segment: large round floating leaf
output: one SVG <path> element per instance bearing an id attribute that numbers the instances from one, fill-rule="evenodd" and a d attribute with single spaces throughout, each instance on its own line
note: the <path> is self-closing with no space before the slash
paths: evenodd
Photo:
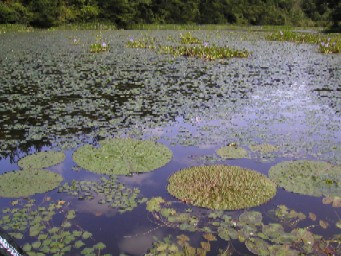
<path id="1" fill-rule="evenodd" d="M 121 139 L 100 140 L 100 147 L 96 148 L 89 145 L 82 146 L 73 154 L 73 158 L 76 163 L 83 168 L 96 173 L 124 175 L 135 172 L 147 172 L 158 168 L 168 163 L 172 157 L 172 152 L 164 145 L 148 140 L 138 140 L 127 138 Z"/>
<path id="2" fill-rule="evenodd" d="M 228 166 L 219 165 L 215 166 L 200 166 L 184 169 L 173 174 L 169 179 L 168 192 L 182 201 L 188 202 L 194 205 L 213 209 L 228 210 L 234 210 L 252 207 L 260 205 L 270 200 L 276 193 L 276 185 L 268 178 L 258 172 L 236 166 Z"/>
<path id="3" fill-rule="evenodd" d="M 44 170 L 34 169 L 29 169 L 31 170 L 26 170 L 10 172 L 0 175 L 0 197 L 14 198 L 15 197 L 25 197 L 30 196 L 34 194 L 40 193 L 44 193 L 54 189 L 60 184 L 63 179 L 59 174 L 52 172 Z"/>
<path id="4" fill-rule="evenodd" d="M 314 196 L 331 195 L 341 195 L 341 166 L 334 166 L 326 162 L 312 161 L 287 161 L 278 164 L 272 167 L 269 172 L 269 177 L 279 185 L 288 191 L 301 194 Z"/>
<path id="5" fill-rule="evenodd" d="M 49 167 L 57 164 L 61 162 L 65 159 L 65 154 L 62 152 L 58 152 L 51 151 L 47 152 L 41 152 L 30 155 L 27 156 L 19 160 L 18 164 L 21 168 L 26 169 L 39 169 Z"/>
<path id="6" fill-rule="evenodd" d="M 225 159 L 242 158 L 247 158 L 248 156 L 248 152 L 244 149 L 240 147 L 230 146 L 226 146 L 219 148 L 216 152 L 219 156 Z"/>

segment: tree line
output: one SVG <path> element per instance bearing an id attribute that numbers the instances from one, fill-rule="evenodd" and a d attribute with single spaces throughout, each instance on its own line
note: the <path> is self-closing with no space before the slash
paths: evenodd
<path id="1" fill-rule="evenodd" d="M 0 24 L 13 24 L 17 23 L 30 25 L 36 27 L 48 27 L 74 23 L 101 22 L 112 22 L 119 28 L 127 28 L 131 25 L 136 24 L 218 24 L 282 25 L 303 26 L 330 26 L 341 29 L 341 2 L 337 0 L 1 0 L 0 5 Z"/>

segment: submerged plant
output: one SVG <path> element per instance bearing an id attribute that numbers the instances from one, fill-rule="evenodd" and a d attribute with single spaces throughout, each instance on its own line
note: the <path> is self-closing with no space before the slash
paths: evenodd
<path id="1" fill-rule="evenodd" d="M 77 213 L 73 210 L 68 210 L 66 202 L 61 203 L 61 201 L 55 202 L 46 199 L 43 203 L 38 204 L 32 199 L 19 201 L 13 201 L 11 207 L 3 209 L 0 215 L 0 226 L 16 239 L 30 241 L 24 244 L 23 249 L 25 253 L 30 256 L 37 255 L 65 255 L 78 250 L 82 255 L 100 255 L 101 250 L 107 246 L 100 242 L 91 247 L 92 234 L 73 223 Z M 56 225 L 53 221 L 57 217 L 62 219 L 61 225 Z"/>
<path id="2" fill-rule="evenodd" d="M 35 169 L 27 169 L 25 170 L 8 172 L 0 175 L 0 197 L 7 197 L 12 198 L 21 197 L 25 197 L 39 193 L 44 193 L 54 189 L 60 184 L 63 179 L 59 174 L 45 170 Z"/>
<path id="3" fill-rule="evenodd" d="M 225 146 L 218 149 L 216 152 L 219 156 L 225 159 L 242 158 L 247 158 L 248 156 L 248 152 L 244 149 L 240 147 L 235 146 L 231 145 L 233 146 L 228 145 L 230 146 Z"/>
<path id="4" fill-rule="evenodd" d="M 102 177 L 100 181 L 73 181 L 69 184 L 65 184 L 59 187 L 58 193 L 68 193 L 68 194 L 76 197 L 80 200 L 96 200 L 100 204 L 108 205 L 109 207 L 118 209 L 119 212 L 122 213 L 133 210 L 140 203 L 144 202 L 146 200 L 140 197 L 140 190 L 137 188 L 129 188 L 122 184 L 118 182 L 116 176 L 111 176 L 113 177 L 107 178 Z"/>
<path id="5" fill-rule="evenodd" d="M 144 140 L 138 140 L 127 138 L 115 139 L 103 140 L 99 142 L 100 147 L 96 148 L 89 145 L 82 146 L 78 150 L 74 152 L 73 157 L 74 161 L 80 166 L 85 169 L 93 172 L 107 174 L 123 175 L 131 173 L 149 172 L 158 168 L 168 163 L 172 157 L 172 153 L 166 146 L 152 141 Z"/>
<path id="6" fill-rule="evenodd" d="M 315 227 L 328 228 L 328 223 L 322 219 L 318 220 L 317 216 L 312 213 L 309 214 L 309 220 L 303 212 L 298 212 L 283 205 L 269 211 L 266 215 L 269 219 L 264 221 L 262 212 L 256 211 L 243 211 L 242 213 L 234 212 L 229 213 L 219 210 L 198 209 L 191 211 L 185 208 L 180 207 L 179 203 L 167 201 L 162 198 L 156 198 L 149 200 L 154 203 L 158 203 L 158 207 L 150 208 L 154 220 L 158 227 L 164 227 L 196 232 L 195 234 L 201 234 L 205 240 L 201 242 L 202 248 L 210 248 L 209 243 L 219 237 L 229 243 L 227 249 L 219 250 L 224 256 L 223 252 L 229 252 L 231 256 L 235 250 L 233 244 L 236 240 L 240 243 L 244 243 L 250 252 L 259 255 L 323 255 L 327 251 L 332 252 L 336 255 L 341 252 L 340 249 L 341 241 L 337 235 L 328 239 L 314 233 Z M 177 247 L 170 247 L 179 255 L 189 255 L 182 252 L 181 247 L 185 245 L 189 245 L 190 238 L 183 235 L 177 236 Z M 164 252 L 170 249 L 169 239 L 162 241 L 158 240 L 150 250 L 154 252 L 157 250 Z M 335 226 L 340 227 L 340 221 L 336 221 Z M 195 251 L 191 251 L 190 255 L 195 255 Z M 172 251 L 167 251 L 171 255 Z"/>
<path id="7" fill-rule="evenodd" d="M 288 191 L 306 195 L 319 196 L 323 195 L 336 196 L 341 194 L 341 166 L 335 166 L 325 162 L 311 161 L 286 161 L 278 164 L 270 168 L 269 177 L 281 187 L 282 187 Z"/>
<path id="8" fill-rule="evenodd" d="M 62 152 L 47 151 L 49 152 L 39 152 L 25 157 L 20 159 L 18 162 L 18 164 L 21 168 L 26 169 L 38 169 L 45 168 L 61 163 L 65 158 L 65 154 Z"/>
<path id="9" fill-rule="evenodd" d="M 232 210 L 247 208 L 260 205 L 270 200 L 276 193 L 276 185 L 269 179 L 265 176 L 255 171 L 250 170 L 235 166 L 200 166 L 184 169 L 173 174 L 169 179 L 169 183 L 167 188 L 169 193 L 181 200 L 197 206 L 205 207 L 213 209 Z"/>

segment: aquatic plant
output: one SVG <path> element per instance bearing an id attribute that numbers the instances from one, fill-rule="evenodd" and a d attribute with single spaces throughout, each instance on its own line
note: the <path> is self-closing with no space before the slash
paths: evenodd
<path id="1" fill-rule="evenodd" d="M 250 146 L 251 151 L 255 152 L 259 152 L 264 154 L 273 152 L 278 151 L 279 147 L 271 145 L 272 144 L 265 143 L 263 144 L 255 144 Z"/>
<path id="2" fill-rule="evenodd" d="M 223 59 L 234 58 L 244 58 L 249 56 L 251 54 L 245 50 L 234 50 L 226 46 L 224 47 L 213 45 L 209 46 L 205 44 L 204 45 L 188 46 L 184 45 L 176 46 L 161 46 L 158 51 L 159 53 L 164 54 L 170 54 L 175 56 L 179 56 L 194 57 L 209 60 Z"/>
<path id="3" fill-rule="evenodd" d="M 65 158 L 65 154 L 62 152 L 49 151 L 47 152 L 39 152 L 25 157 L 20 159 L 18 162 L 18 164 L 21 168 L 26 169 L 40 169 L 50 167 L 57 164 L 61 163 Z"/>
<path id="4" fill-rule="evenodd" d="M 268 40 L 277 41 L 288 41 L 297 43 L 301 43 L 318 44 L 320 52 L 325 54 L 332 53 L 341 53 L 341 35 L 335 35 L 329 34 L 329 35 L 318 33 L 302 33 L 290 31 L 278 31 L 280 32 L 272 33 L 266 37 Z"/>
<path id="5" fill-rule="evenodd" d="M 190 238 L 183 234 L 176 236 L 176 240 L 175 242 L 172 236 L 168 236 L 161 240 L 157 239 L 153 243 L 151 248 L 149 248 L 147 255 L 163 255 L 194 256 L 205 256 L 210 250 L 211 252 L 211 247 L 210 240 L 206 239 L 200 243 L 200 247 L 196 248 L 190 245 Z"/>
<path id="6" fill-rule="evenodd" d="M 225 166 L 220 165 L 216 166 L 200 166 L 184 169 L 173 174 L 169 179 L 169 183 L 167 187 L 168 192 L 180 200 L 197 206 L 206 207 L 211 209 L 234 210 L 252 207 L 260 205 L 270 200 L 276 193 L 276 186 L 273 182 L 263 175 L 257 172 L 239 167 L 235 166 Z"/>
<path id="7" fill-rule="evenodd" d="M 317 196 L 328 195 L 340 195 L 341 191 L 341 166 L 335 166 L 326 162 L 312 161 L 287 161 L 278 164 L 270 168 L 269 173 L 269 177 L 281 187 L 291 192 L 307 195 Z"/>
<path id="8" fill-rule="evenodd" d="M 239 213 L 235 212 L 227 213 L 221 210 L 209 210 L 200 208 L 192 211 L 187 208 L 183 208 L 178 202 L 167 201 L 162 198 L 150 199 L 159 202 L 158 206 L 151 211 L 153 219 L 158 227 L 163 227 L 184 230 L 201 234 L 204 239 L 204 246 L 201 248 L 209 248 L 208 243 L 215 240 L 217 236 L 226 241 L 228 244 L 227 248 L 218 250 L 221 252 L 229 252 L 231 256 L 236 251 L 233 245 L 234 241 L 245 244 L 249 251 L 259 255 L 273 255 L 277 253 L 280 255 L 307 255 L 305 254 L 317 255 L 322 254 L 327 251 L 334 252 L 340 252 L 340 248 L 341 242 L 337 236 L 329 238 L 324 238 L 313 231 L 318 226 L 325 229 L 329 227 L 327 222 L 319 218 L 314 214 L 309 212 L 309 220 L 303 212 L 298 212 L 283 205 L 280 205 L 266 213 L 268 220 L 264 222 L 262 213 L 254 210 Z M 168 250 L 171 243 L 169 239 L 166 241 L 159 241 L 154 244 L 151 250 Z M 177 237 L 177 246 L 180 250 L 178 255 L 182 255 L 181 246 L 188 245 L 190 240 L 188 237 L 181 235 Z M 335 225 L 338 227 L 341 221 L 336 221 Z M 193 225 L 189 224 L 192 219 Z"/>
<path id="9" fill-rule="evenodd" d="M 108 178 L 103 177 L 98 181 L 78 181 L 74 180 L 70 183 L 66 183 L 59 187 L 58 190 L 59 193 L 66 193 L 73 196 L 78 198 L 80 200 L 96 200 L 100 204 L 108 205 L 109 207 L 118 209 L 119 213 L 122 213 L 133 210 L 135 208 L 141 203 L 146 201 L 146 199 L 140 197 L 140 190 L 137 188 L 131 188 L 127 187 L 123 184 L 118 182 L 116 176 L 112 176 Z"/>
<path id="10" fill-rule="evenodd" d="M 54 189 L 60 184 L 63 179 L 59 174 L 45 170 L 35 169 L 24 169 L 26 170 L 8 172 L 0 175 L 0 197 L 14 197 L 12 198 L 21 197 L 25 197 L 39 193 L 44 193 Z"/>
<path id="11" fill-rule="evenodd" d="M 106 42 L 103 42 L 99 43 L 94 43 L 90 44 L 90 52 L 93 53 L 97 53 L 109 51 L 109 47 L 111 47 Z"/>
<path id="12" fill-rule="evenodd" d="M 200 44 L 202 43 L 201 40 L 200 40 L 192 35 L 191 32 L 187 32 L 185 33 L 181 33 L 180 36 L 180 43 L 183 44 Z"/>
<path id="13" fill-rule="evenodd" d="M 148 172 L 156 169 L 168 163 L 172 157 L 172 153 L 166 146 L 152 141 L 144 140 L 138 140 L 127 138 L 120 139 L 115 139 L 103 140 L 99 142 L 100 147 L 96 148 L 89 145 L 82 146 L 74 152 L 73 157 L 74 160 L 78 165 L 87 170 L 98 173 L 122 175 L 133 173 Z"/>
<path id="14" fill-rule="evenodd" d="M 234 146 L 228 145 L 230 146 L 225 146 L 220 148 L 216 151 L 217 155 L 225 159 L 242 158 L 247 158 L 248 156 L 248 152 L 244 149 L 240 147 Z"/>
<path id="15" fill-rule="evenodd" d="M 132 48 L 142 48 L 155 49 L 156 47 L 155 43 L 156 43 L 155 39 L 154 37 L 150 37 L 146 36 L 148 37 L 138 38 L 140 39 L 134 39 L 132 36 L 126 44 L 127 47 Z"/>
<path id="16" fill-rule="evenodd" d="M 105 244 L 100 242 L 91 246 L 93 242 L 92 234 L 77 225 L 73 224 L 73 221 L 76 217 L 76 211 L 67 209 L 68 204 L 64 201 L 53 202 L 50 198 L 45 198 L 45 200 L 38 204 L 34 199 L 28 199 L 17 201 L 13 201 L 11 207 L 4 208 L 0 214 L 0 223 L 1 227 L 18 240 L 24 240 L 28 241 L 23 245 L 23 249 L 27 255 L 63 255 L 68 254 L 75 250 L 80 251 L 81 255 L 100 255 L 101 250 L 105 248 Z M 56 225 L 53 221 L 57 216 L 61 221 L 60 225 Z"/>

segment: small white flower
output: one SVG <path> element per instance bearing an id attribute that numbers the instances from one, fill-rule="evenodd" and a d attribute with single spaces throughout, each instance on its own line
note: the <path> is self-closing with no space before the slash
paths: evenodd
<path id="1" fill-rule="evenodd" d="M 283 32 L 281 31 L 280 30 L 280 35 L 283 36 Z"/>
<path id="2" fill-rule="evenodd" d="M 108 45 L 104 42 L 102 42 L 101 47 L 106 48 L 107 46 Z"/>

